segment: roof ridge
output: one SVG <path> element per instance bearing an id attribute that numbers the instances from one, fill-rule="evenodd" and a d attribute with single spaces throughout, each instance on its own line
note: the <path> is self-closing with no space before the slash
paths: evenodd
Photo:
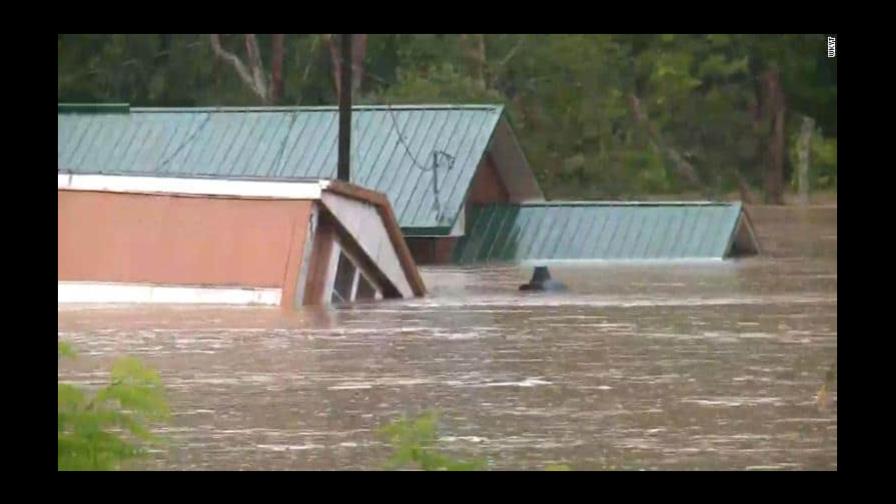
<path id="1" fill-rule="evenodd" d="M 194 107 L 134 107 L 126 104 L 58 103 L 58 114 L 69 113 L 90 112 L 95 114 L 114 111 L 136 113 L 232 113 L 245 112 L 249 113 L 270 112 L 292 112 L 296 111 L 319 112 L 327 112 L 338 111 L 338 106 L 333 105 L 311 106 L 216 106 Z M 352 105 L 353 110 L 438 110 L 485 110 L 502 112 L 505 106 L 499 103 L 485 104 L 456 103 L 452 104 L 427 104 L 402 104 L 398 105 L 378 104 Z"/>

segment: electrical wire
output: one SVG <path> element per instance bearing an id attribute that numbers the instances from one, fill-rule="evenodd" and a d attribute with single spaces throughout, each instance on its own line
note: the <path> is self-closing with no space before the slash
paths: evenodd
<path id="1" fill-rule="evenodd" d="M 157 170 L 160 171 L 175 157 L 179 154 L 182 149 L 195 139 L 198 134 L 202 131 L 209 122 L 211 118 L 211 112 L 207 112 L 203 123 L 186 139 L 176 148 L 174 152 L 167 157 L 158 165 Z"/>
<path id="2" fill-rule="evenodd" d="M 399 144 L 401 144 L 405 152 L 412 162 L 414 167 L 424 172 L 433 171 L 433 183 L 432 187 L 434 200 L 432 209 L 436 212 L 436 219 L 440 222 L 444 219 L 443 210 L 439 195 L 438 178 L 438 169 L 440 166 L 440 157 L 448 160 L 447 168 L 449 171 L 453 168 L 455 160 L 454 156 L 442 150 L 434 149 L 431 151 L 432 161 L 432 165 L 428 167 L 418 161 L 411 151 L 400 129 L 391 104 L 387 99 L 386 108 L 392 122 L 392 127 L 397 135 Z"/>

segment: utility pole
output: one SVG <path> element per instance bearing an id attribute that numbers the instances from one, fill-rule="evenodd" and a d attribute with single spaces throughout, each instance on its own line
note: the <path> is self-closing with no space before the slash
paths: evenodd
<path id="1" fill-rule="evenodd" d="M 351 143 L 350 139 L 352 103 L 352 34 L 341 34 L 341 60 L 340 67 L 339 106 L 338 153 L 337 178 L 342 181 L 350 182 L 350 163 Z"/>

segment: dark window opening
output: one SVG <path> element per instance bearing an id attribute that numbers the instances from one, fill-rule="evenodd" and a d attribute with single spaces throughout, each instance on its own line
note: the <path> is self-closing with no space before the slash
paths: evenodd
<path id="1" fill-rule="evenodd" d="M 348 257 L 344 253 L 340 252 L 335 281 L 331 302 L 335 303 L 342 302 L 347 302 L 351 301 L 352 290 L 356 268 Z"/>
<path id="2" fill-rule="evenodd" d="M 376 295 L 376 290 L 374 286 L 368 281 L 364 275 L 359 275 L 356 295 L 356 299 L 374 299 Z"/>

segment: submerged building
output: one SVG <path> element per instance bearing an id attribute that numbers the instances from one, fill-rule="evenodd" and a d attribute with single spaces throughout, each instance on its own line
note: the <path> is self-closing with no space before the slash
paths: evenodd
<path id="1" fill-rule="evenodd" d="M 411 255 L 418 264 L 506 261 L 662 259 L 720 259 L 759 251 L 748 215 L 739 203 L 642 203 L 546 201 L 501 105 L 413 105 L 409 106 L 357 106 L 353 108 L 351 142 L 351 183 L 386 195 Z M 250 178 L 262 181 L 279 182 L 335 178 L 337 161 L 338 109 L 332 107 L 131 108 L 126 105 L 58 105 L 58 168 L 60 173 L 125 175 L 151 177 L 202 177 L 218 180 Z"/>
<path id="2" fill-rule="evenodd" d="M 286 307 L 377 299 L 422 296 L 426 290 L 388 203 L 384 195 L 341 182 L 324 180 L 283 181 L 58 174 L 58 302 L 63 303 L 194 303 L 278 305 Z"/>
<path id="3" fill-rule="evenodd" d="M 453 260 L 459 264 L 498 262 L 534 262 L 539 263 L 581 261 L 657 261 L 680 260 L 717 260 L 756 254 L 759 250 L 752 222 L 740 203 L 695 202 L 559 202 L 552 201 L 527 204 L 494 204 L 477 206 L 469 218 L 470 228 L 454 249 Z"/>

